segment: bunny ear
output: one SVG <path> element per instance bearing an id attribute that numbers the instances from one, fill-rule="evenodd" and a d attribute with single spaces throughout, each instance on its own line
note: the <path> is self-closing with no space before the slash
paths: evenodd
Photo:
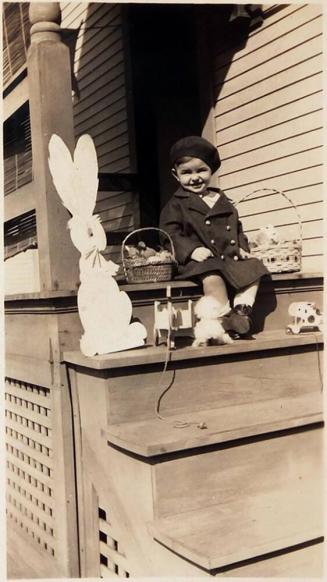
<path id="1" fill-rule="evenodd" d="M 76 203 L 76 196 L 74 190 L 74 184 L 75 170 L 71 155 L 67 147 L 61 138 L 57 135 L 53 134 L 50 139 L 49 144 L 49 158 L 48 160 L 50 172 L 55 186 L 63 204 L 73 216 L 78 212 L 78 207 Z"/>
<path id="2" fill-rule="evenodd" d="M 86 134 L 79 138 L 74 152 L 75 184 L 76 196 L 78 196 L 78 203 L 80 210 L 80 214 L 86 216 L 92 216 L 96 202 L 98 187 L 98 167 L 96 151 L 93 140 L 90 135 Z"/>

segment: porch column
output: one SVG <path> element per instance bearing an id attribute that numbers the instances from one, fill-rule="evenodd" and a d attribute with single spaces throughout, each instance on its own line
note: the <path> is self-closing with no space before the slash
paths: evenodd
<path id="1" fill-rule="evenodd" d="M 74 137 L 70 57 L 68 47 L 62 42 L 60 25 L 61 19 L 60 6 L 58 2 L 31 2 L 29 12 L 31 27 L 31 43 L 27 57 L 29 90 L 29 98 L 33 162 L 33 182 L 35 193 L 41 291 L 68 290 L 75 289 L 78 281 L 78 253 L 72 244 L 67 226 L 70 214 L 63 206 L 53 184 L 48 165 L 48 142 L 53 133 L 58 134 L 72 151 L 74 147 Z"/>

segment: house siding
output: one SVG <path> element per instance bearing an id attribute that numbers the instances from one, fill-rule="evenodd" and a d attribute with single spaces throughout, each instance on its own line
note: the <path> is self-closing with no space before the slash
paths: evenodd
<path id="1" fill-rule="evenodd" d="M 130 174 L 136 172 L 133 153 L 133 133 L 127 93 L 127 50 L 123 23 L 122 6 L 118 4 L 62 3 L 62 27 L 68 29 L 79 29 L 74 52 L 73 70 L 75 79 L 74 111 L 74 125 L 76 138 L 85 133 L 92 135 L 96 148 L 100 173 L 121 173 Z M 129 231 L 137 226 L 137 192 L 128 191 L 99 191 L 95 212 L 100 215 L 105 231 Z"/>
<path id="2" fill-rule="evenodd" d="M 274 5 L 264 5 L 265 18 L 262 26 L 251 31 L 244 47 L 220 47 L 213 56 L 214 124 L 216 139 L 222 161 L 220 176 L 220 186 L 237 202 L 249 193 L 261 188 L 282 190 L 297 208 L 303 223 L 303 258 L 302 269 L 307 272 L 322 271 L 323 231 L 322 207 L 323 193 L 323 171 L 322 162 L 323 128 L 322 74 L 323 68 L 322 5 L 287 5 L 277 11 L 273 10 Z M 250 234 L 262 226 L 272 224 L 278 227 L 281 237 L 288 239 L 299 236 L 300 231 L 296 212 L 284 197 L 268 190 L 242 203 L 238 206 L 246 231 Z"/>

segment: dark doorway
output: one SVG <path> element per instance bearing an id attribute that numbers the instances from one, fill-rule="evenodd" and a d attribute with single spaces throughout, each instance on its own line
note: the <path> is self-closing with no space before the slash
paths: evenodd
<path id="1" fill-rule="evenodd" d="M 194 5 L 140 5 L 128 5 L 128 26 L 129 30 L 136 144 L 136 152 L 140 189 L 140 199 L 141 225 L 157 225 L 160 209 L 171 195 L 175 187 L 173 179 L 170 175 L 169 150 L 173 142 L 184 135 L 201 133 L 198 72 L 197 38 Z"/>

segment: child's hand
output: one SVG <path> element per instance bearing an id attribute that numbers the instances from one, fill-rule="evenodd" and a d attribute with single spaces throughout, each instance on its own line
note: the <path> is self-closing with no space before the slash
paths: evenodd
<path id="1" fill-rule="evenodd" d="M 248 252 L 241 248 L 240 247 L 240 252 L 241 258 L 251 258 L 251 253 Z"/>
<path id="2" fill-rule="evenodd" d="M 205 247 L 197 247 L 192 253 L 190 258 L 198 262 L 202 262 L 209 258 L 211 256 L 213 256 L 213 254 L 210 249 L 209 249 Z"/>

